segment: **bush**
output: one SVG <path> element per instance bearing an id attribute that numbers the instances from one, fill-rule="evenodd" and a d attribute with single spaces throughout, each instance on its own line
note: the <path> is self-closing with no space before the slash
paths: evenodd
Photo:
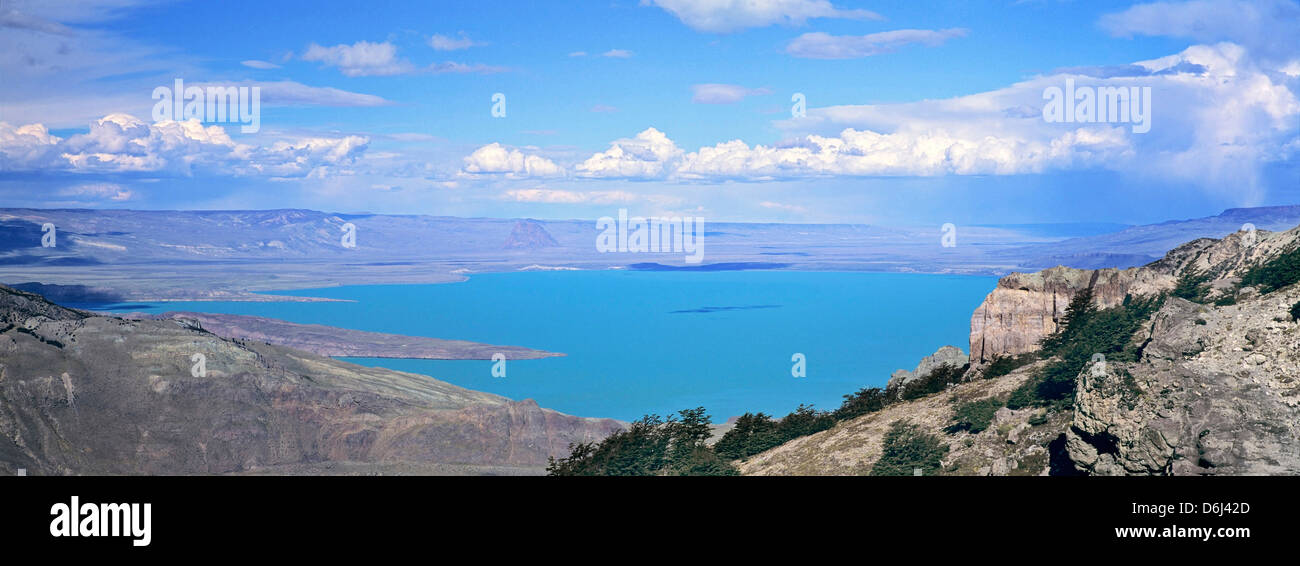
<path id="1" fill-rule="evenodd" d="M 1091 361 L 1093 354 L 1103 354 L 1109 362 L 1129 362 L 1137 360 L 1141 353 L 1141 347 L 1133 344 L 1133 336 L 1164 302 L 1164 295 L 1142 298 L 1126 297 L 1121 306 L 1098 310 L 1092 303 L 1091 289 L 1078 292 L 1072 300 L 1057 332 L 1042 341 L 1042 357 L 1047 358 L 1059 358 L 1045 366 L 1041 372 L 1012 393 L 1007 406 L 1014 409 L 1038 405 L 1066 406 L 1073 402 L 1077 376 Z"/>
<path id="2" fill-rule="evenodd" d="M 870 476 L 912 476 L 916 468 L 922 469 L 924 475 L 934 475 L 941 471 L 941 459 L 948 453 L 948 447 L 937 437 L 922 431 L 907 421 L 894 421 L 884 438 L 881 457 L 872 465 Z"/>
<path id="3" fill-rule="evenodd" d="M 1184 269 L 1180 275 L 1172 292 L 1172 296 L 1198 303 L 1204 303 L 1210 291 L 1208 283 L 1210 277 L 1196 269 L 1193 265 L 1189 264 Z"/>
<path id="4" fill-rule="evenodd" d="M 816 411 L 811 406 L 802 405 L 779 421 L 775 421 L 763 413 L 752 414 L 747 413 L 738 419 L 735 426 L 730 430 L 714 445 L 713 450 L 721 457 L 732 460 L 749 457 L 803 436 L 810 435 L 830 428 L 836 423 L 831 413 Z"/>
<path id="5" fill-rule="evenodd" d="M 1038 357 L 1036 353 L 1027 353 L 1016 356 L 995 356 L 985 369 L 983 376 L 986 380 L 1004 376 L 1019 368 L 1029 364 L 1036 360 Z"/>
<path id="6" fill-rule="evenodd" d="M 955 408 L 954 424 L 948 431 L 953 432 L 965 430 L 973 434 L 977 434 L 985 430 L 991 425 L 996 413 L 1004 404 L 994 397 L 981 400 L 962 403 Z"/>
<path id="7" fill-rule="evenodd" d="M 1290 307 L 1290 314 L 1294 322 L 1295 321 L 1300 321 L 1300 301 Z"/>
<path id="8" fill-rule="evenodd" d="M 719 458 L 705 443 L 710 435 L 710 418 L 701 407 L 679 411 L 680 421 L 675 417 L 664 419 L 656 415 L 648 415 L 597 443 L 579 443 L 570 445 L 570 456 L 559 459 L 549 458 L 547 470 L 549 476 L 598 476 L 701 475 L 736 475 L 736 470 Z"/>
<path id="9" fill-rule="evenodd" d="M 951 364 L 943 364 L 933 370 L 928 374 L 902 387 L 900 398 L 906 400 L 913 400 L 943 391 L 948 385 L 958 383 L 969 368 L 969 363 L 959 367 Z"/>
<path id="10" fill-rule="evenodd" d="M 836 421 L 843 421 L 881 410 L 889 404 L 889 397 L 882 388 L 873 387 L 860 389 L 857 393 L 843 395 L 844 400 L 841 406 L 831 414 Z"/>
<path id="11" fill-rule="evenodd" d="M 1240 282 L 1240 286 L 1254 286 L 1258 288 L 1261 294 L 1266 294 L 1293 284 L 1300 280 L 1300 246 L 1287 252 L 1283 253 L 1260 265 L 1253 267 L 1243 274 Z"/>

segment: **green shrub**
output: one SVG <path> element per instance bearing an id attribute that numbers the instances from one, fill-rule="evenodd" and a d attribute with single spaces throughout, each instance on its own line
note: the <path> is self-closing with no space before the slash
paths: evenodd
<path id="1" fill-rule="evenodd" d="M 1203 304 L 1210 290 L 1208 283 L 1210 277 L 1196 269 L 1193 265 L 1189 264 L 1184 269 L 1180 275 L 1172 292 L 1172 296 Z"/>
<path id="2" fill-rule="evenodd" d="M 1290 307 L 1290 314 L 1294 322 L 1295 321 L 1300 321 L 1300 301 Z"/>
<path id="3" fill-rule="evenodd" d="M 993 397 L 986 399 L 959 404 L 954 411 L 954 424 L 948 431 L 953 432 L 965 430 L 973 434 L 977 434 L 985 430 L 991 425 L 996 413 L 1005 404 Z"/>
<path id="4" fill-rule="evenodd" d="M 680 421 L 675 417 L 664 419 L 656 415 L 648 415 L 597 443 L 579 443 L 570 445 L 570 456 L 560 459 L 550 458 L 547 467 L 548 476 L 638 476 L 661 475 L 736 475 L 736 470 L 719 458 L 705 443 L 710 435 L 710 418 L 701 407 L 679 411 Z"/>
<path id="5" fill-rule="evenodd" d="M 1246 271 L 1241 278 L 1240 286 L 1254 286 L 1258 288 L 1261 294 L 1266 294 L 1293 284 L 1300 280 L 1300 247 L 1296 247 Z"/>
<path id="6" fill-rule="evenodd" d="M 983 376 L 986 380 L 1004 376 L 1019 368 L 1029 364 L 1036 360 L 1038 357 L 1036 353 L 1027 353 L 1016 356 L 995 356 L 985 369 Z"/>
<path id="7" fill-rule="evenodd" d="M 906 400 L 913 400 L 943 391 L 948 385 L 958 383 L 969 368 L 969 363 L 959 367 L 951 364 L 943 364 L 933 370 L 928 374 L 913 381 L 902 387 L 900 398 Z"/>
<path id="8" fill-rule="evenodd" d="M 809 435 L 831 428 L 836 423 L 831 413 L 816 411 L 811 406 L 802 405 L 779 421 L 775 421 L 763 413 L 753 414 L 747 413 L 738 418 L 735 426 L 730 430 L 712 447 L 720 457 L 732 460 L 749 457 L 785 443 L 796 438 Z"/>
<path id="9" fill-rule="evenodd" d="M 876 387 L 871 388 L 863 388 L 855 393 L 843 395 L 844 400 L 841 406 L 831 414 L 836 421 L 843 421 L 881 410 L 889 404 L 889 398 L 884 389 Z"/>
<path id="10" fill-rule="evenodd" d="M 1094 354 L 1103 354 L 1109 362 L 1132 362 L 1140 356 L 1141 348 L 1133 343 L 1133 336 L 1163 304 L 1165 296 L 1138 298 L 1128 295 L 1120 306 L 1099 310 L 1092 303 L 1092 290 L 1082 290 L 1073 298 L 1057 332 L 1042 341 L 1042 357 L 1057 359 L 1047 364 L 1038 374 L 1012 393 L 1008 406 L 1013 409 L 1036 405 L 1067 406 L 1073 402 L 1077 376 L 1090 363 Z"/>
<path id="11" fill-rule="evenodd" d="M 912 476 L 916 468 L 922 469 L 924 475 L 934 475 L 941 471 L 941 459 L 948 453 L 948 448 L 938 437 L 924 432 L 907 421 L 894 421 L 884 438 L 881 457 L 872 465 L 870 476 Z"/>

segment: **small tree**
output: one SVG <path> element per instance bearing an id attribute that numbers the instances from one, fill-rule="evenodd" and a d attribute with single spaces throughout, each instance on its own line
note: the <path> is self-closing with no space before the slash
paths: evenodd
<path id="1" fill-rule="evenodd" d="M 884 438 L 881 457 L 872 465 L 870 476 L 914 476 L 914 470 L 920 468 L 925 475 L 933 475 L 941 471 L 941 460 L 949 450 L 938 437 L 924 432 L 909 422 L 900 420 L 892 423 Z"/>

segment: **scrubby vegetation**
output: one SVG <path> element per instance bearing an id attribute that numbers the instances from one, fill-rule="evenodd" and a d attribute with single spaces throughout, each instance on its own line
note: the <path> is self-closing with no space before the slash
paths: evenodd
<path id="1" fill-rule="evenodd" d="M 811 406 L 801 405 L 798 409 L 778 421 L 761 412 L 756 414 L 747 413 L 738 418 L 734 427 L 729 431 L 714 445 L 713 449 L 718 456 L 732 460 L 744 458 L 767 450 L 799 437 L 809 435 L 832 427 L 836 422 L 831 413 L 816 411 Z"/>
<path id="2" fill-rule="evenodd" d="M 1290 309 L 1290 314 L 1294 322 L 1295 321 L 1300 321 L 1300 302 L 1296 302 Z"/>
<path id="3" fill-rule="evenodd" d="M 913 400 L 943 391 L 950 385 L 960 382 L 963 376 L 969 368 L 969 364 L 959 366 L 944 364 L 935 369 L 928 374 L 916 379 L 900 388 L 899 397 L 904 400 Z"/>
<path id="4" fill-rule="evenodd" d="M 1007 404 L 1008 408 L 1017 409 L 1030 406 L 1067 406 L 1073 402 L 1077 375 L 1091 362 L 1094 354 L 1102 354 L 1108 362 L 1129 362 L 1138 359 L 1141 346 L 1133 343 L 1133 336 L 1164 302 L 1164 295 L 1152 297 L 1126 297 L 1121 306 L 1098 310 L 1093 303 L 1091 289 L 1085 289 L 1075 295 L 1060 324 L 1058 331 L 1042 340 L 1041 356 L 1045 358 L 1058 358 L 1050 363 L 1038 374 L 1012 393 Z"/>
<path id="5" fill-rule="evenodd" d="M 983 375 L 984 379 L 992 379 L 1004 376 L 1014 371 L 1039 359 L 1037 352 L 1032 352 L 1014 356 L 995 356 L 985 369 Z"/>
<path id="6" fill-rule="evenodd" d="M 648 415 L 630 425 L 627 430 L 620 431 L 597 443 L 578 443 L 570 446 L 571 452 L 567 458 L 550 459 L 547 469 L 549 475 L 570 476 L 738 475 L 735 468 L 718 456 L 704 443 L 709 437 L 711 420 L 704 407 L 679 411 L 680 420 L 676 417 L 662 418 L 656 415 Z"/>
<path id="7" fill-rule="evenodd" d="M 1179 277 L 1171 294 L 1174 297 L 1185 299 L 1197 303 L 1204 303 L 1210 291 L 1209 281 L 1211 277 L 1197 269 L 1189 263 L 1183 270 Z"/>
<path id="8" fill-rule="evenodd" d="M 1249 269 L 1241 277 L 1241 286 L 1255 286 L 1263 295 L 1296 283 L 1300 280 L 1300 246 Z"/>
<path id="9" fill-rule="evenodd" d="M 872 465 L 870 476 L 913 476 L 917 468 L 921 469 L 923 475 L 935 475 L 941 471 L 941 461 L 948 451 L 948 447 L 936 436 L 926 433 L 907 421 L 895 421 L 890 427 L 883 440 L 881 457 Z"/>
<path id="10" fill-rule="evenodd" d="M 973 434 L 977 434 L 985 430 L 992 424 L 997 410 L 1004 406 L 1004 402 L 996 398 L 991 397 L 982 400 L 959 403 L 954 410 L 954 424 L 947 430 L 950 432 L 967 431 Z"/>

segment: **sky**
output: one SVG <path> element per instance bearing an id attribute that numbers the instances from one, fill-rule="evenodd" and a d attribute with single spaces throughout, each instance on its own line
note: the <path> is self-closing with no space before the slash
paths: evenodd
<path id="1" fill-rule="evenodd" d="M 1300 4 L 1289 0 L 1201 0 L 1146 3 L 1041 1 L 655 0 L 544 2 L 192 2 L 153 0 L 0 0 L 0 206 L 161 209 L 305 208 L 329 211 L 559 219 L 614 216 L 621 207 L 641 216 L 698 216 L 713 221 L 864 223 L 893 225 L 1088 222 L 1146 223 L 1211 215 L 1229 207 L 1300 204 Z M 186 86 L 259 88 L 258 131 L 244 131 L 249 123 L 211 115 L 159 115 L 156 94 L 181 79 Z M 1049 120 L 1050 90 L 1124 88 L 1146 119 Z"/>

